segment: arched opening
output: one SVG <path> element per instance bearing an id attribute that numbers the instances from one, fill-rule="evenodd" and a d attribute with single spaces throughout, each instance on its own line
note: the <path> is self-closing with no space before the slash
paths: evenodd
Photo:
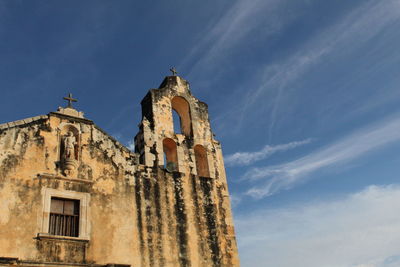
<path id="1" fill-rule="evenodd" d="M 197 174 L 202 177 L 208 177 L 210 176 L 209 171 L 208 160 L 207 156 L 207 152 L 205 148 L 201 145 L 196 145 L 194 148 L 195 158 L 196 164 Z"/>
<path id="2" fill-rule="evenodd" d="M 167 138 L 163 140 L 164 163 L 164 167 L 169 171 L 178 171 L 178 167 L 177 148 L 176 144 L 171 138 Z"/>
<path id="3" fill-rule="evenodd" d="M 179 119 L 180 127 L 177 127 L 178 129 L 180 128 L 180 132 L 188 137 L 192 135 L 192 128 L 191 123 L 190 108 L 189 103 L 182 97 L 177 96 L 173 98 L 172 97 L 171 104 L 172 110 L 176 112 L 179 117 Z M 177 119 L 173 117 L 174 121 L 174 126 L 175 124 Z M 175 133 L 177 133 L 176 130 Z"/>

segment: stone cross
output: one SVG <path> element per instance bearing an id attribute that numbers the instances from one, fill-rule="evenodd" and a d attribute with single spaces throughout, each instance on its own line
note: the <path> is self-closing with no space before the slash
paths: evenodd
<path id="1" fill-rule="evenodd" d="M 68 108 L 72 108 L 72 102 L 77 102 L 77 99 L 72 98 L 72 94 L 70 92 L 68 96 L 69 97 L 63 97 L 63 99 L 68 101 Z"/>
<path id="2" fill-rule="evenodd" d="M 172 72 L 173 76 L 177 76 L 177 72 L 175 68 L 173 67 L 169 70 Z"/>

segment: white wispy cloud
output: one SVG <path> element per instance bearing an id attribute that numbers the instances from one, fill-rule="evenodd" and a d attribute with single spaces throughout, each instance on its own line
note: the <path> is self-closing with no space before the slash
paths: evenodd
<path id="1" fill-rule="evenodd" d="M 290 189 L 295 185 L 311 178 L 312 173 L 322 169 L 331 167 L 339 164 L 343 165 L 348 164 L 357 159 L 364 156 L 369 152 L 379 149 L 389 144 L 400 141 L 400 114 L 396 115 L 378 122 L 356 131 L 340 140 L 317 151 L 294 161 L 275 166 L 269 166 L 261 168 L 252 168 L 244 174 L 244 178 L 252 180 L 266 179 L 267 181 L 262 185 L 258 184 L 250 189 L 247 194 L 257 198 L 260 198 L 271 195 L 281 190 Z"/>
<path id="2" fill-rule="evenodd" d="M 310 143 L 312 139 L 306 139 L 301 141 L 296 141 L 285 144 L 273 145 L 275 146 L 268 145 L 264 146 L 261 150 L 252 152 L 237 152 L 233 154 L 229 155 L 225 157 L 225 163 L 230 166 L 237 165 L 249 165 L 256 162 L 264 159 L 278 152 L 282 152 L 293 149 L 300 146 Z"/>
<path id="3" fill-rule="evenodd" d="M 277 123 L 282 122 L 293 105 L 299 98 L 300 90 L 296 93 L 291 90 L 302 77 L 311 70 L 315 70 L 316 66 L 324 64 L 327 56 L 338 57 L 351 51 L 356 51 L 364 44 L 376 36 L 400 18 L 400 2 L 396 0 L 380 1 L 365 1 L 349 12 L 337 22 L 317 31 L 312 37 L 300 42 L 292 51 L 288 51 L 283 58 L 254 66 L 255 72 L 233 92 L 230 101 L 235 103 L 236 110 L 229 109 L 219 115 L 215 120 L 220 122 L 224 119 L 230 118 L 235 120 L 235 126 L 230 128 L 230 132 L 238 132 L 242 127 L 244 122 L 249 118 L 248 113 L 256 111 L 260 114 L 268 114 L 265 121 L 268 125 L 268 137 L 270 141 Z M 288 15 L 286 11 L 284 16 L 278 16 L 289 6 L 287 1 L 250 1 L 241 0 L 235 2 L 220 19 L 217 23 L 210 25 L 197 43 L 181 65 L 192 65 L 190 73 L 200 73 L 217 69 L 225 69 L 223 57 L 235 49 L 246 49 L 249 41 L 255 38 L 260 42 L 260 36 L 253 35 L 258 29 L 263 29 L 263 40 L 268 43 L 268 37 L 278 33 L 287 25 L 291 24 L 296 18 L 301 16 L 301 9 Z M 342 88 L 350 81 L 341 81 Z M 360 71 L 355 69 L 353 74 L 361 79 L 356 73 Z M 240 105 L 236 104 L 238 97 L 242 101 Z M 346 102 L 347 98 L 343 97 L 341 101 Z M 199 59 L 194 63 L 192 62 L 194 58 Z M 365 100 L 360 99 L 360 104 Z M 332 104 L 326 103 L 326 107 Z M 243 91 L 243 87 L 248 89 Z"/>
<path id="4" fill-rule="evenodd" d="M 370 186 L 359 192 L 347 195 L 338 199 L 314 203 L 290 205 L 277 209 L 260 209 L 251 214 L 240 214 L 235 219 L 235 223 L 242 266 L 270 266 L 289 267 L 296 266 L 319 267 L 391 267 L 400 266 L 400 214 L 397 209 L 400 201 L 400 185 L 391 185 L 389 186 Z"/>
<path id="5" fill-rule="evenodd" d="M 201 38 L 193 47 L 185 59 L 181 64 L 180 68 L 184 65 L 190 65 L 191 69 L 188 77 L 192 73 L 199 73 L 205 70 L 213 70 L 217 69 L 218 64 L 223 56 L 229 51 L 238 47 L 244 42 L 249 42 L 246 38 L 253 30 L 262 25 L 264 35 L 269 35 L 278 31 L 282 27 L 283 23 L 287 23 L 293 18 L 287 14 L 284 20 L 280 19 L 276 11 L 284 5 L 283 1 L 273 0 L 255 0 L 251 1 L 243 0 L 234 1 L 230 8 L 225 12 L 217 22 L 210 25 L 201 36 Z M 191 62 L 196 58 L 195 63 Z"/>
<path id="6" fill-rule="evenodd" d="M 133 152 L 135 151 L 135 144 L 133 138 L 132 140 L 128 142 L 128 144 L 127 148 Z"/>
<path id="7" fill-rule="evenodd" d="M 250 88 L 242 97 L 242 104 L 235 114 L 236 128 L 240 129 L 251 110 L 257 109 L 269 114 L 268 124 L 269 130 L 269 136 L 271 136 L 279 118 L 283 117 L 296 100 L 295 93 L 291 91 L 291 87 L 295 86 L 297 81 L 311 70 L 315 70 L 316 66 L 325 64 L 324 59 L 328 56 L 332 56 L 339 57 L 345 53 L 352 51 L 356 51 L 361 46 L 379 34 L 390 25 L 400 18 L 400 2 L 396 0 L 391 0 L 387 1 L 365 1 L 363 4 L 356 8 L 335 24 L 331 25 L 303 43 L 293 51 L 288 53 L 285 59 L 279 59 L 279 62 L 269 62 L 262 66 L 257 66 L 257 68 L 262 70 L 258 76 L 251 79 L 246 86 L 241 86 L 238 90 L 242 90 L 242 87 Z M 231 109 L 226 113 L 232 113 Z M 354 70 L 355 75 L 358 70 Z M 346 80 L 342 82 L 346 85 Z M 368 61 L 367 57 L 363 60 Z"/>

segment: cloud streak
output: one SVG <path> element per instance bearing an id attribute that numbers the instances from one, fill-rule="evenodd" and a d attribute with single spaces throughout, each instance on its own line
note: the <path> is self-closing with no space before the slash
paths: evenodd
<path id="1" fill-rule="evenodd" d="M 400 266 L 400 229 L 398 207 L 400 199 L 400 185 L 391 185 L 389 186 L 370 186 L 359 192 L 353 193 L 333 200 L 290 205 L 277 209 L 260 209 L 251 214 L 241 214 L 235 218 L 235 222 L 242 265 L 247 266 L 278 266 L 283 267 L 296 266 L 319 267 L 387 267 Z"/>
<path id="2" fill-rule="evenodd" d="M 135 150 L 135 143 L 133 139 L 128 142 L 127 147 L 130 151 L 134 152 Z"/>
<path id="3" fill-rule="evenodd" d="M 291 19 L 287 14 L 285 22 L 276 15 L 276 11 L 283 5 L 282 1 L 270 0 L 253 0 L 255 1 L 237 0 L 216 23 L 211 24 L 201 36 L 201 38 L 188 54 L 185 60 L 180 64 L 180 68 L 186 69 L 182 66 L 186 66 L 192 65 L 191 69 L 188 75 L 189 76 L 193 73 L 198 73 L 204 71 L 211 71 L 210 66 L 217 66 L 223 56 L 229 51 L 239 47 L 245 41 L 249 41 L 245 37 L 251 33 L 251 31 L 262 25 L 263 27 L 263 34 L 268 35 L 275 33 L 282 27 L 282 23 L 286 23 Z M 193 63 L 191 62 L 195 58 L 199 59 Z M 212 67 L 213 71 L 218 67 Z"/>
<path id="4" fill-rule="evenodd" d="M 399 9 L 400 5 L 398 1 L 369 1 L 355 9 L 337 23 L 325 29 L 311 39 L 305 42 L 300 46 L 287 58 L 276 63 L 271 62 L 263 66 L 259 77 L 252 80 L 246 88 L 253 88 L 243 98 L 237 127 L 241 128 L 244 120 L 247 116 L 248 112 L 255 108 L 268 110 L 269 118 L 269 139 L 271 137 L 278 120 L 287 110 L 280 107 L 288 107 L 292 104 L 293 98 L 293 93 L 290 88 L 295 86 L 295 82 L 301 78 L 312 69 L 321 64 L 326 63 L 322 60 L 328 56 L 339 57 L 345 53 L 355 50 L 380 33 L 389 25 L 393 24 L 400 16 Z M 258 105 L 259 101 L 263 101 L 263 105 Z M 264 99 L 268 99 L 267 104 Z"/>
<path id="5" fill-rule="evenodd" d="M 267 145 L 263 147 L 260 151 L 250 152 L 237 152 L 233 154 L 229 155 L 225 157 L 225 164 L 229 166 L 239 165 L 240 166 L 245 166 L 267 158 L 276 153 L 285 151 L 293 149 L 297 147 L 302 146 L 308 144 L 313 140 L 309 139 L 306 139 L 301 141 L 296 141 L 285 144 L 282 144 L 273 146 Z"/>
<path id="6" fill-rule="evenodd" d="M 263 186 L 257 185 L 248 190 L 247 194 L 256 198 L 260 198 L 272 195 L 282 190 L 287 190 L 300 183 L 310 179 L 312 173 L 338 165 L 345 165 L 355 160 L 364 156 L 368 153 L 381 148 L 392 143 L 400 141 L 400 114 L 386 119 L 379 122 L 368 126 L 363 129 L 356 131 L 340 140 L 317 151 L 294 161 L 279 165 L 260 168 L 252 168 L 245 173 L 244 179 L 253 180 L 258 180 L 262 179 L 267 181 Z"/>

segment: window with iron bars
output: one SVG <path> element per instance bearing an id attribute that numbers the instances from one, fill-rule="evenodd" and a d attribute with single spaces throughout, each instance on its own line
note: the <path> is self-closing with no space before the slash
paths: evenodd
<path id="1" fill-rule="evenodd" d="M 63 236 L 79 237 L 79 200 L 66 199 L 51 197 L 50 213 L 49 230 L 49 234 Z"/>

